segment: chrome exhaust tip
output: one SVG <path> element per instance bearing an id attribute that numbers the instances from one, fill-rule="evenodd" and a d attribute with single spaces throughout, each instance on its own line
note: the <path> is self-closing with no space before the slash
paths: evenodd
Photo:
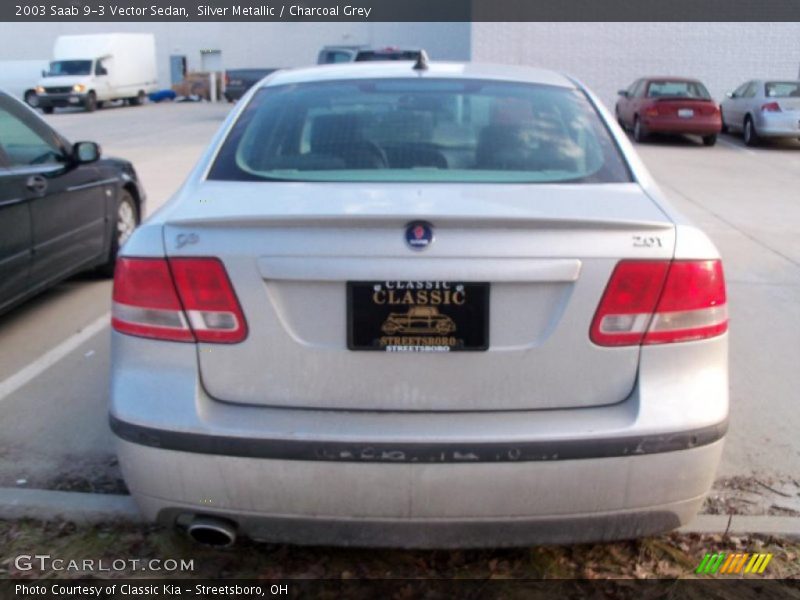
<path id="1" fill-rule="evenodd" d="M 236 542 L 236 527 L 232 522 L 214 517 L 200 516 L 193 519 L 187 527 L 187 533 L 190 538 L 197 543 L 204 545 L 220 548 L 230 547 Z"/>

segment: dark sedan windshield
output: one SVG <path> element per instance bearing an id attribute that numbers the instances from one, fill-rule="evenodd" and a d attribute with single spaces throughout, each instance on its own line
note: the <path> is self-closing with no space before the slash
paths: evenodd
<path id="1" fill-rule="evenodd" d="M 424 79 L 420 78 L 317 82 L 264 88 L 258 92 L 232 128 L 209 174 L 209 179 L 232 180 L 467 182 L 618 182 L 631 180 L 623 160 L 591 103 L 577 90 L 551 86 L 477 80 Z"/>
<path id="2" fill-rule="evenodd" d="M 64 61 L 57 61 L 51 62 L 48 76 L 66 76 L 87 75 L 91 75 L 92 61 L 90 60 L 66 60 Z"/>

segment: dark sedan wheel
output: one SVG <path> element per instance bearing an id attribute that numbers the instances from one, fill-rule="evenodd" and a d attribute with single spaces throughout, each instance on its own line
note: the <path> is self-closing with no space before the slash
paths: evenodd
<path id="1" fill-rule="evenodd" d="M 702 139 L 705 146 L 714 146 L 717 141 L 717 137 L 716 133 L 711 135 L 705 136 L 704 135 Z"/>
<path id="2" fill-rule="evenodd" d="M 759 145 L 759 137 L 752 119 L 748 116 L 744 123 L 743 134 L 743 138 L 746 145 L 751 147 Z"/>
<path id="3" fill-rule="evenodd" d="M 120 194 L 120 199 L 117 210 L 117 214 L 116 225 L 112 233 L 111 247 L 109 253 L 108 261 L 98 269 L 101 274 L 109 277 L 113 276 L 117 255 L 121 247 L 134 231 L 139 222 L 139 217 L 137 205 L 132 195 L 126 190 L 122 190 Z"/>
<path id="4" fill-rule="evenodd" d="M 47 107 L 42 107 L 42 111 L 46 114 L 52 114 L 54 111 L 54 107 L 50 106 L 45 106 Z"/>
<path id="5" fill-rule="evenodd" d="M 644 143 L 647 138 L 647 134 L 638 116 L 634 118 L 633 135 L 634 140 L 638 143 Z"/>

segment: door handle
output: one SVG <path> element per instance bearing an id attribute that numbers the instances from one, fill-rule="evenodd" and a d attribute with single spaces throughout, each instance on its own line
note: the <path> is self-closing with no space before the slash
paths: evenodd
<path id="1" fill-rule="evenodd" d="M 26 184 L 26 188 L 30 191 L 40 196 L 45 194 L 48 186 L 47 181 L 42 175 L 32 175 L 27 179 Z"/>

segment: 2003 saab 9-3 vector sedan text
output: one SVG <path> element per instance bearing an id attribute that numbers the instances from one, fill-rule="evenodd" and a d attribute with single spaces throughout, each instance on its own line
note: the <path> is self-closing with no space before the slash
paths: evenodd
<path id="1" fill-rule="evenodd" d="M 111 418 L 125 480 L 146 516 L 185 529 L 198 541 L 229 544 L 238 535 L 296 543 L 446 547 L 625 538 L 673 528 L 692 518 L 710 487 L 721 453 L 728 415 L 726 294 L 720 258 L 710 240 L 666 204 L 613 118 L 580 83 L 551 72 L 523 68 L 431 63 L 420 61 L 321 67 L 275 73 L 246 94 L 176 197 L 131 236 L 118 263 L 113 296 L 113 364 Z"/>

